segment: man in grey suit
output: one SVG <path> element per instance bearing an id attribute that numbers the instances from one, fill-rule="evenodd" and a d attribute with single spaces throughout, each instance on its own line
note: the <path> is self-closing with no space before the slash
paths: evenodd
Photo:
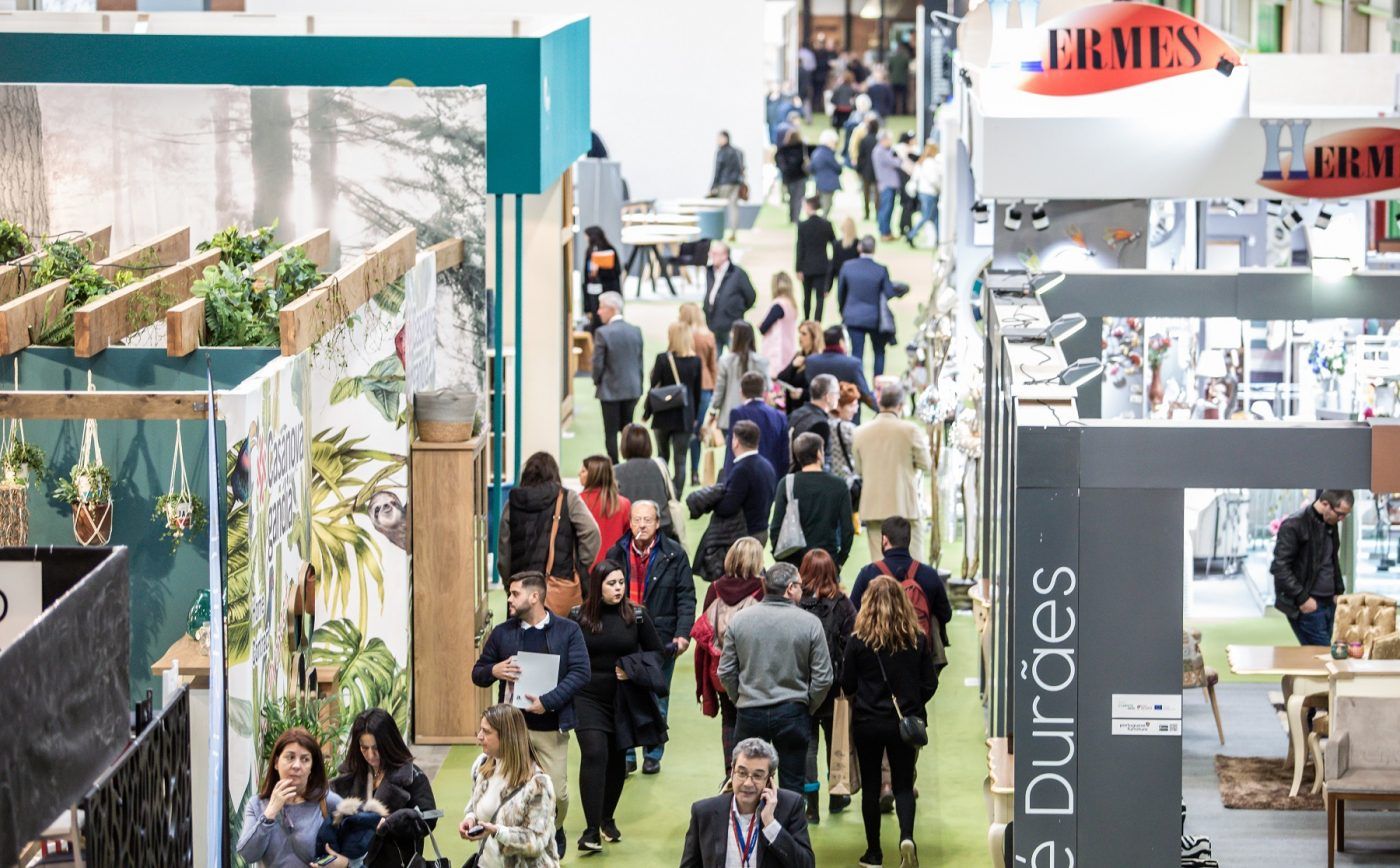
<path id="1" fill-rule="evenodd" d="M 598 298 L 598 315 L 604 324 L 595 331 L 592 364 L 592 375 L 602 410 L 607 454 L 615 465 L 619 460 L 617 443 L 619 431 L 632 421 L 637 403 L 643 393 L 643 335 L 638 327 L 623 320 L 623 297 L 617 292 L 604 292 Z"/>

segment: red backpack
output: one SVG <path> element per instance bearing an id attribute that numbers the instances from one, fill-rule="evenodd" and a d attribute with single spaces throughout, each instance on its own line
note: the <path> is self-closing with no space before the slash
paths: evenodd
<path id="1" fill-rule="evenodd" d="M 932 643 L 934 639 L 934 624 L 926 594 L 915 578 L 919 565 L 918 561 L 912 561 L 905 576 L 901 578 L 895 577 L 883 559 L 874 564 L 883 575 L 897 579 L 907 598 L 913 607 L 920 627 Z"/>

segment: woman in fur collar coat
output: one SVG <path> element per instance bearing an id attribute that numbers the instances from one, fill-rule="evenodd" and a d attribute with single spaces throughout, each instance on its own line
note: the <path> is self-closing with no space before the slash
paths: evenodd
<path id="1" fill-rule="evenodd" d="M 400 868 L 411 863 L 415 856 L 422 855 L 424 840 L 437 821 L 419 819 L 418 811 L 428 812 L 437 808 L 428 776 L 413 763 L 413 758 L 392 716 L 381 708 L 372 708 L 358 715 L 352 726 L 345 759 L 340 768 L 340 775 L 331 781 L 331 789 L 342 798 L 377 802 L 386 813 L 363 862 L 364 868 Z"/>

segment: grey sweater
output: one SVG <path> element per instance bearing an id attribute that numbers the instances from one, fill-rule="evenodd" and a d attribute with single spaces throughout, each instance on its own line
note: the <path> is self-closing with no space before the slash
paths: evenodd
<path id="1" fill-rule="evenodd" d="M 823 627 L 819 619 L 780 596 L 767 595 L 760 604 L 748 608 L 732 616 L 724 636 L 718 675 L 727 695 L 741 708 L 766 706 L 788 702 L 802 702 L 813 712 L 821 705 L 834 680 L 833 668 Z"/>
<path id="2" fill-rule="evenodd" d="M 319 801 L 286 805 L 276 821 L 267 821 L 263 815 L 266 802 L 255 794 L 248 802 L 243 817 L 243 824 L 236 848 L 239 855 L 248 862 L 266 868 L 305 868 L 312 859 L 324 854 L 314 854 L 316 838 L 323 820 Z M 327 811 L 333 814 L 341 798 L 329 790 L 326 795 Z"/>

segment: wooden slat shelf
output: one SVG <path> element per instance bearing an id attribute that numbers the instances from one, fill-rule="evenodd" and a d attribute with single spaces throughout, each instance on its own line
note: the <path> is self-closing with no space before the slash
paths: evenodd
<path id="1" fill-rule="evenodd" d="M 144 272 L 137 275 L 138 279 L 143 278 L 153 271 L 170 267 L 188 258 L 190 254 L 190 229 L 186 226 L 169 231 L 115 255 L 93 260 L 99 272 L 109 280 L 114 280 L 118 272 L 128 267 L 146 268 Z"/>
<path id="2" fill-rule="evenodd" d="M 294 247 L 302 247 L 308 259 L 322 269 L 327 267 L 330 254 L 330 231 L 324 228 L 315 230 L 282 246 L 278 250 L 251 266 L 249 272 L 257 289 L 261 290 L 270 283 L 275 286 L 277 267 L 284 255 Z"/>
<path id="3" fill-rule="evenodd" d="M 0 303 L 10 301 L 19 295 L 22 289 L 28 288 L 29 282 L 26 275 L 42 255 L 42 251 L 37 251 L 17 260 L 12 264 L 0 266 Z M 108 257 L 110 245 L 111 226 L 105 226 L 93 232 L 80 235 L 72 242 L 81 248 L 85 245 L 89 246 L 87 253 L 89 260 L 95 261 Z"/>
<path id="4" fill-rule="evenodd" d="M 465 242 L 459 238 L 451 238 L 430 246 L 427 250 L 435 254 L 436 262 L 436 271 L 442 272 L 461 265 L 465 259 Z"/>
<path id="5" fill-rule="evenodd" d="M 310 292 L 282 308 L 280 315 L 281 351 L 284 356 L 291 356 L 311 347 L 323 336 L 390 284 L 412 268 L 416 257 L 416 229 L 405 227 L 371 249 L 348 266 L 343 267 Z"/>
<path id="6" fill-rule="evenodd" d="M 90 357 L 163 317 L 172 303 L 181 303 L 191 298 L 190 291 L 192 284 L 201 277 L 206 267 L 217 265 L 221 258 L 221 251 L 215 249 L 197 255 L 135 283 L 93 301 L 75 311 L 75 356 Z"/>

